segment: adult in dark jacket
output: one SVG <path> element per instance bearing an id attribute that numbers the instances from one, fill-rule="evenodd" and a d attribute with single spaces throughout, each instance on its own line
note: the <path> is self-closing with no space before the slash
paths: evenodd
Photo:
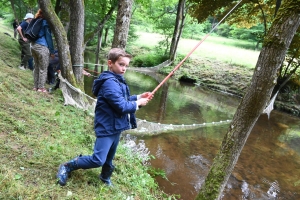
<path id="1" fill-rule="evenodd" d="M 34 17 L 35 16 L 31 13 L 27 13 L 24 19 L 21 23 L 16 29 L 19 34 L 19 38 L 18 41 L 21 47 L 21 62 L 19 67 L 21 70 L 25 70 L 28 66 L 28 62 L 32 57 L 30 47 L 30 41 L 25 37 L 24 32 L 27 28 L 29 24 Z"/>
<path id="2" fill-rule="evenodd" d="M 108 63 L 109 71 L 104 72 L 94 81 L 93 88 L 93 93 L 97 98 L 97 102 L 95 112 L 94 127 L 96 138 L 93 155 L 89 156 L 79 156 L 70 161 L 60 165 L 57 175 L 58 183 L 62 186 L 64 186 L 70 173 L 74 170 L 96 168 L 102 166 L 102 171 L 99 177 L 106 185 L 111 185 L 110 177 L 114 170 L 114 166 L 112 162 L 116 152 L 120 137 L 122 131 L 132 128 L 136 128 L 136 121 L 134 113 L 139 109 L 139 106 L 145 106 L 153 97 L 152 92 L 146 92 L 140 95 L 130 95 L 129 89 L 123 76 L 125 73 L 131 59 L 131 55 L 127 54 L 124 50 L 118 48 L 114 48 L 109 51 L 108 58 Z"/>

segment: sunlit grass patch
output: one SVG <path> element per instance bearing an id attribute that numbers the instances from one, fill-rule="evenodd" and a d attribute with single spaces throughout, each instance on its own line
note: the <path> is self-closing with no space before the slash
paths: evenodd
<path id="1" fill-rule="evenodd" d="M 240 47 L 242 46 L 253 45 L 251 42 L 235 40 L 221 37 L 211 36 L 201 43 L 191 56 L 194 59 L 199 58 L 203 59 L 207 58 L 216 60 L 221 62 L 225 62 L 233 65 L 244 66 L 248 68 L 254 68 L 258 59 L 259 51 L 251 50 Z M 159 41 L 163 40 L 163 36 L 156 33 L 151 33 L 141 32 L 138 34 L 140 38 L 136 41 L 136 45 L 143 46 L 149 48 L 153 48 L 158 45 Z M 201 40 L 181 39 L 179 43 L 177 53 L 186 56 Z"/>

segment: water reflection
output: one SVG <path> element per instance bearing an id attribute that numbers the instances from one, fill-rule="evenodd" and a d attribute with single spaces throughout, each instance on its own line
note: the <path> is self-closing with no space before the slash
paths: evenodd
<path id="1" fill-rule="evenodd" d="M 257 122 L 250 135 L 224 191 L 223 200 L 246 199 L 300 199 L 300 130 L 299 119 L 272 110 L 269 121 L 267 115 L 262 115 Z M 202 183 L 219 148 L 224 135 L 229 125 L 220 126 L 204 127 L 193 130 L 170 132 L 152 136 L 139 136 L 136 140 L 143 140 L 152 155 L 157 158 L 151 161 L 152 166 L 165 170 L 168 180 L 156 177 L 160 186 L 166 193 L 179 194 L 183 200 L 194 199 Z M 190 124 L 225 120 L 231 119 L 240 100 L 234 97 L 183 84 L 170 80 L 167 85 L 162 88 L 156 93 L 154 98 L 148 105 L 137 112 L 137 117 L 149 121 L 171 124 Z M 152 91 L 159 82 L 146 75 L 128 71 L 125 76 L 133 95 L 146 91 Z"/>

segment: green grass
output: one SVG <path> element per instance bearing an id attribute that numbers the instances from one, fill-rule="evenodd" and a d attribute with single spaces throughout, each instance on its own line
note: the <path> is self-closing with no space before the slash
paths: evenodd
<path id="1" fill-rule="evenodd" d="M 191 58 L 197 58 L 215 60 L 217 61 L 239 66 L 243 66 L 248 68 L 253 69 L 255 66 L 260 52 L 239 47 L 244 46 L 255 45 L 250 42 L 238 40 L 229 39 L 221 37 L 213 36 L 209 36 L 206 40 L 201 43 L 191 56 Z M 159 41 L 163 40 L 163 36 L 156 33 L 138 32 L 139 38 L 135 43 L 138 46 L 149 48 L 153 48 L 157 45 Z M 185 56 L 202 40 L 181 39 L 178 46 L 178 51 L 177 53 Z"/>
<path id="2" fill-rule="evenodd" d="M 121 143 L 116 154 L 115 160 L 116 170 L 111 178 L 115 187 L 106 187 L 98 178 L 101 169 L 79 170 L 75 171 L 65 187 L 57 186 L 55 176 L 59 165 L 81 154 L 88 155 L 92 154 L 94 142 L 93 118 L 85 112 L 70 106 L 63 106 L 64 101 L 61 91 L 58 90 L 51 94 L 44 94 L 33 91 L 33 77 L 31 71 L 23 71 L 18 69 L 20 53 L 18 41 L 8 36 L 2 32 L 12 33 L 11 29 L 2 26 L 0 21 L 0 110 L 0 161 L 1 165 L 0 172 L 0 199 L 12 200 L 17 199 L 31 200 L 44 199 L 53 199 L 57 200 L 66 199 L 138 199 L 175 199 L 175 197 L 167 195 L 160 190 L 154 179 L 148 173 L 149 168 L 143 165 L 138 155 L 132 152 Z"/>

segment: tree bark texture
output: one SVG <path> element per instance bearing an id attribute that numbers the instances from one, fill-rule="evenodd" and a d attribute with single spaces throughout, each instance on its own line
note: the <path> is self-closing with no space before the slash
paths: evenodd
<path id="1" fill-rule="evenodd" d="M 174 61 L 176 57 L 176 54 L 177 48 L 181 35 L 184 24 L 185 18 L 184 9 L 185 11 L 185 0 L 179 0 L 178 5 L 176 17 L 175 25 L 172 39 L 170 49 L 170 56 L 169 56 L 171 61 Z"/>
<path id="2" fill-rule="evenodd" d="M 39 0 L 39 5 L 43 12 L 44 17 L 46 18 L 50 26 L 52 33 L 54 34 L 57 47 L 59 55 L 59 59 L 61 71 L 62 76 L 68 80 L 72 85 L 76 86 L 76 84 L 72 68 L 69 47 L 66 33 L 63 26 L 60 21 L 54 10 L 54 9 L 50 0 Z"/>
<path id="3" fill-rule="evenodd" d="M 80 0 L 70 0 L 70 46 L 71 60 L 74 73 L 76 79 L 77 85 L 80 89 L 84 88 L 84 80 L 82 72 L 83 71 L 84 63 L 83 49 L 84 39 L 84 1 Z"/>
<path id="4" fill-rule="evenodd" d="M 264 41 L 262 49 L 257 62 L 250 86 L 248 88 L 235 114 L 228 130 L 224 138 L 219 151 L 215 158 L 213 163 L 196 199 L 209 199 L 207 200 L 221 199 L 221 195 L 232 172 L 242 150 L 251 131 L 257 120 L 268 103 L 278 77 L 277 76 L 278 70 L 283 62 L 288 48 L 300 24 L 300 0 L 291 0 L 289 1 L 284 1 L 278 12 L 277 16 L 274 20 Z"/>
<path id="5" fill-rule="evenodd" d="M 61 23 L 63 24 L 66 34 L 68 35 L 70 23 L 70 8 L 69 3 L 70 5 L 70 0 L 61 0 L 61 3 L 60 8 L 61 6 L 60 15 Z"/>
<path id="6" fill-rule="evenodd" d="M 112 48 L 116 48 L 116 47 L 124 49 L 126 48 L 127 41 L 130 23 L 133 0 L 119 0 L 117 17 L 116 20 L 116 24 L 115 28 L 113 41 L 112 46 Z"/>

